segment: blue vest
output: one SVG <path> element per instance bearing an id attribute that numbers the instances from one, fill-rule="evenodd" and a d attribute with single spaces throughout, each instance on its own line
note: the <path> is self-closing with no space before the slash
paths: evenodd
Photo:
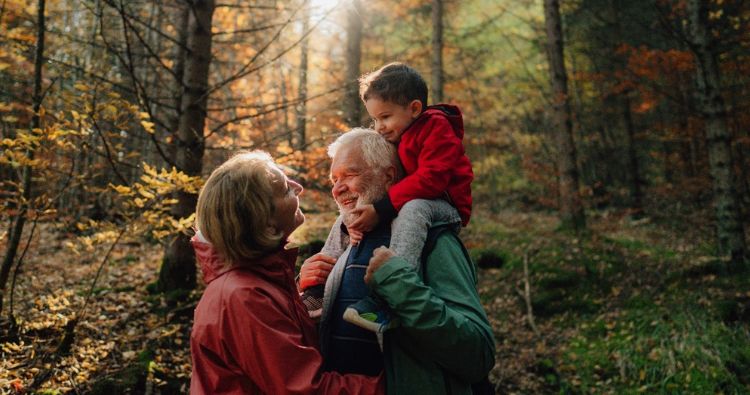
<path id="1" fill-rule="evenodd" d="M 330 324 L 331 328 L 330 345 L 327 361 L 327 369 L 341 373 L 355 373 L 373 376 L 378 375 L 383 369 L 383 358 L 374 333 L 349 323 L 343 320 L 343 313 L 348 306 L 367 296 L 370 292 L 363 280 L 367 266 L 375 248 L 389 245 L 391 234 L 390 224 L 378 227 L 365 235 L 359 244 L 351 248 L 345 267 L 338 293 L 331 306 Z"/>

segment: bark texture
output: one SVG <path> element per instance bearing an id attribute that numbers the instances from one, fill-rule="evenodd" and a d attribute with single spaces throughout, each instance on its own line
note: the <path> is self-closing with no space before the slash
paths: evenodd
<path id="1" fill-rule="evenodd" d="M 432 98 L 433 103 L 442 103 L 444 99 L 443 89 L 444 85 L 443 56 L 443 48 L 444 44 L 443 37 L 443 24 L 444 4 L 443 0 L 432 0 L 432 59 L 431 63 L 432 83 Z"/>
<path id="2" fill-rule="evenodd" d="M 361 101 L 359 95 L 359 87 L 358 78 L 360 74 L 362 30 L 362 8 L 359 0 L 353 0 L 347 9 L 347 26 L 346 30 L 347 38 L 345 95 L 344 100 L 344 119 L 348 126 L 353 127 L 360 126 L 361 120 Z"/>
<path id="3" fill-rule="evenodd" d="M 9 274 L 15 260 L 26 220 L 32 193 L 32 166 L 26 165 L 23 169 L 21 182 L 22 186 L 20 191 L 21 199 L 18 215 L 14 218 L 9 233 L 6 251 L 0 271 L 0 313 L 2 313 L 3 305 Z M 38 0 L 37 7 L 37 33 L 35 53 L 34 72 L 33 113 L 31 121 L 31 130 L 41 128 L 40 112 L 42 100 L 42 75 L 44 60 L 45 28 L 45 0 Z M 30 161 L 34 159 L 34 151 L 31 149 L 26 152 L 26 156 Z"/>
<path id="4" fill-rule="evenodd" d="M 299 88 L 298 89 L 298 103 L 296 107 L 296 117 L 297 123 L 292 138 L 292 145 L 295 150 L 303 150 L 306 144 L 306 104 L 308 95 L 307 88 L 308 61 L 309 47 L 309 35 L 300 44 Z M 302 17 L 303 19 L 302 34 L 306 34 L 309 30 L 310 18 L 309 2 L 305 1 Z"/>
<path id="5" fill-rule="evenodd" d="M 719 252 L 722 257 L 729 257 L 732 264 L 730 270 L 738 269 L 744 267 L 747 261 L 745 236 L 741 213 L 737 179 L 734 173 L 734 160 L 731 147 L 731 137 L 727 124 L 727 114 L 724 101 L 721 94 L 720 70 L 717 61 L 717 56 L 712 45 L 708 22 L 708 2 L 701 0 L 689 0 L 687 5 L 690 17 L 690 35 L 691 46 L 696 62 L 698 107 L 705 124 L 710 171 L 712 177 Z"/>
<path id="6" fill-rule="evenodd" d="M 559 4 L 559 0 L 544 0 L 545 23 L 547 44 L 547 53 L 553 97 L 553 115 L 555 126 L 555 138 L 558 151 L 557 157 L 558 161 L 560 210 L 563 228 L 570 228 L 577 230 L 585 229 L 585 217 L 579 193 L 579 180 L 576 149 L 573 139 L 570 100 L 568 95 L 567 76 L 564 61 L 564 51 Z"/>
<path id="7" fill-rule="evenodd" d="M 191 3 L 191 11 L 188 24 L 187 48 L 184 75 L 184 92 L 182 96 L 176 141 L 175 162 L 178 169 L 193 177 L 201 174 L 204 149 L 204 133 L 208 92 L 208 80 L 211 57 L 211 28 L 215 4 L 213 0 L 197 0 Z M 187 235 L 179 234 L 173 238 L 166 250 L 159 276 L 159 289 L 166 292 L 181 289 L 194 289 L 196 282 L 196 266 L 194 254 Z M 197 200 L 197 194 L 179 192 L 176 197 L 178 201 L 171 212 L 174 217 L 187 217 L 194 212 Z"/>

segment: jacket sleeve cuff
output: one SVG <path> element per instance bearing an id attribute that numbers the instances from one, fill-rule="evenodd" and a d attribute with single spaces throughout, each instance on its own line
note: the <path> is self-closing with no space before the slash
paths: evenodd
<path id="1" fill-rule="evenodd" d="M 394 273 L 406 267 L 408 268 L 408 265 L 404 259 L 399 257 L 392 257 L 373 273 L 373 278 L 372 283 L 373 289 L 377 292 L 378 286 L 384 282 L 387 282 L 389 277 Z"/>
<path id="2" fill-rule="evenodd" d="M 391 201 L 389 196 L 386 193 L 386 196 L 374 203 L 373 206 L 375 210 L 378 215 L 380 221 L 388 223 L 394 219 L 397 215 L 397 211 Z"/>

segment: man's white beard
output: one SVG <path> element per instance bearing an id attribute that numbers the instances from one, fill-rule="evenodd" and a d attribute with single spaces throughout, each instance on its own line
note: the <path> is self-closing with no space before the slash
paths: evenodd
<path id="1" fill-rule="evenodd" d="M 366 191 L 359 195 L 355 207 L 356 208 L 369 204 L 372 204 L 382 198 L 387 192 L 384 182 L 375 182 L 369 183 L 370 187 Z M 340 212 L 343 216 L 343 223 L 347 225 L 354 221 L 357 217 L 352 213 L 352 209 L 342 207 L 337 201 Z"/>

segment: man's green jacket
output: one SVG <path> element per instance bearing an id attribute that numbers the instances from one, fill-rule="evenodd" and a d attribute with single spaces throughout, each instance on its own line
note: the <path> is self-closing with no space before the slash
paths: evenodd
<path id="1" fill-rule="evenodd" d="M 471 384 L 484 378 L 494 365 L 494 342 L 491 328 L 480 302 L 476 287 L 477 280 L 475 267 L 466 258 L 456 237 L 447 232 L 439 236 L 421 271 L 417 272 L 401 258 L 393 257 L 375 272 L 371 285 L 375 292 L 390 305 L 394 314 L 400 321 L 400 326 L 384 332 L 384 346 L 385 370 L 388 394 L 471 394 Z M 338 287 L 328 285 L 327 290 L 333 291 L 334 295 L 326 295 L 326 299 L 333 300 Z"/>

